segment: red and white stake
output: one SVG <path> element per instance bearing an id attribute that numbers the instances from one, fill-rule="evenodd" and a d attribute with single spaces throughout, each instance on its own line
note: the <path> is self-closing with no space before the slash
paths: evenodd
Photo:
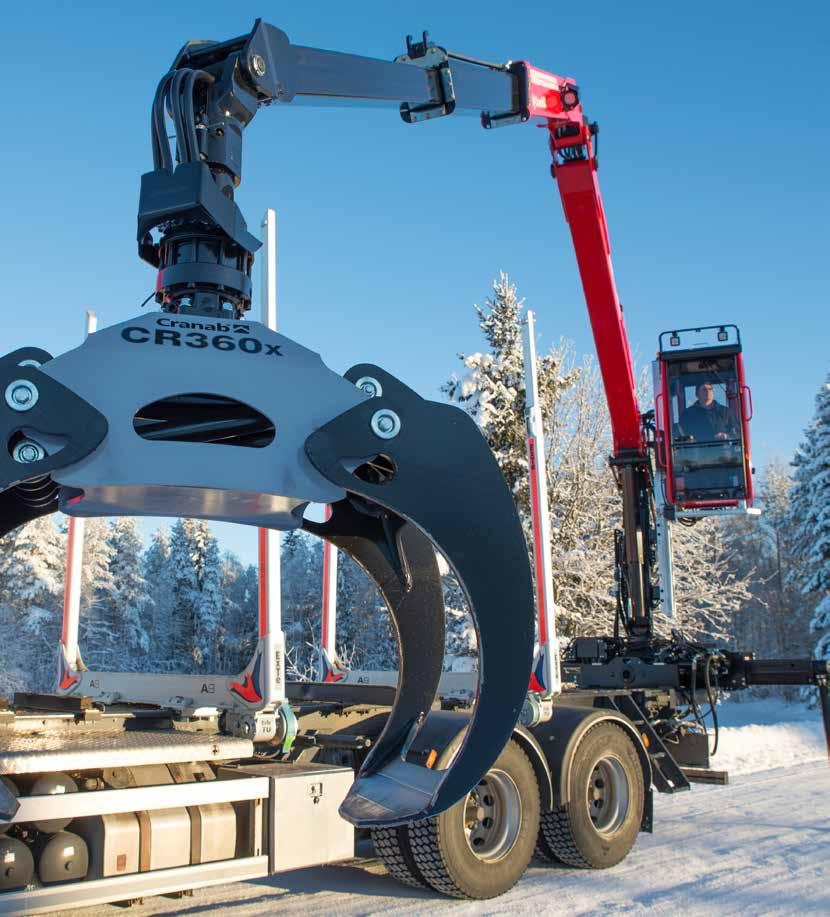
<path id="1" fill-rule="evenodd" d="M 259 586 L 259 635 L 264 644 L 263 653 L 266 675 L 263 686 L 263 699 L 268 704 L 281 704 L 284 700 L 284 638 L 281 621 L 280 532 L 260 527 L 258 532 Z M 265 212 L 261 225 L 263 236 L 263 249 L 261 255 L 261 322 L 273 331 L 277 331 L 276 264 L 276 213 L 270 208 Z"/>
<path id="2" fill-rule="evenodd" d="M 529 310 L 523 330 L 523 358 L 525 371 L 526 393 L 525 414 L 530 485 L 539 639 L 539 649 L 529 687 L 546 699 L 561 692 L 561 678 L 559 652 L 556 634 L 555 606 L 553 594 L 550 521 L 547 490 L 544 431 L 541 410 L 538 403 L 538 386 L 535 339 L 535 314 Z"/>
<path id="3" fill-rule="evenodd" d="M 78 644 L 83 556 L 85 532 L 85 519 L 81 517 L 69 517 L 68 528 L 68 544 L 63 617 L 61 639 L 64 664 L 61 665 L 58 677 L 58 690 L 67 690 L 78 678 L 73 674 L 78 670 L 80 661 Z M 97 330 L 97 315 L 92 311 L 87 309 L 85 323 L 86 335 L 93 333 Z"/>
<path id="4" fill-rule="evenodd" d="M 328 680 L 336 662 L 336 634 L 337 588 L 338 549 L 329 542 L 324 540 L 323 545 L 322 625 L 321 630 L 321 638 L 320 681 Z M 326 520 L 331 518 L 331 506 L 326 506 Z"/>

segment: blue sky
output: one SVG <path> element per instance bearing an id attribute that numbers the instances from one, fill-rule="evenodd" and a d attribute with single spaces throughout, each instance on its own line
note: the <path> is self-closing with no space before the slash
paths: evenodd
<path id="1" fill-rule="evenodd" d="M 284 29 L 295 43 L 390 58 L 404 51 L 404 35 L 429 29 L 434 40 L 450 49 L 493 60 L 524 58 L 545 69 L 577 79 L 587 114 L 601 123 L 600 178 L 609 223 L 615 269 L 633 349 L 641 363 L 651 359 L 659 330 L 731 320 L 742 328 L 754 405 L 753 444 L 758 467 L 774 456 L 789 458 L 812 411 L 814 394 L 830 369 L 826 273 L 827 251 L 827 4 L 806 2 L 588 3 L 398 2 L 279 4 L 188 2 L 172 3 L 30 3 L 3 8 L 5 124 L 0 154 L 4 219 L 0 223 L 6 351 L 34 343 L 57 354 L 77 344 L 82 334 L 84 308 L 94 308 L 105 325 L 129 318 L 154 285 L 153 271 L 134 254 L 139 175 L 151 167 L 148 122 L 154 85 L 186 38 L 224 39 L 247 32 L 258 15 Z M 549 171 L 545 132 L 525 126 L 484 133 L 473 118 L 451 118 L 416 126 L 405 126 L 394 110 L 282 107 L 262 111 L 246 133 L 243 181 L 238 200 L 254 232 L 266 205 L 278 210 L 280 330 L 317 351 L 338 372 L 363 359 L 379 363 L 429 397 L 457 365 L 456 353 L 481 347 L 471 307 L 487 295 L 492 277 L 506 269 L 538 316 L 541 344 L 571 337 L 580 351 L 591 350 L 590 330 L 570 241 Z"/>

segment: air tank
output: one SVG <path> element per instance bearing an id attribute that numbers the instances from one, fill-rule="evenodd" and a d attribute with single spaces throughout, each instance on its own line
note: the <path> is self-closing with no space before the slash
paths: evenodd
<path id="1" fill-rule="evenodd" d="M 35 869 L 34 859 L 31 852 L 26 844 L 16 838 L 7 836 L 0 836 L 0 893 L 25 888 L 33 880 Z"/>
<path id="2" fill-rule="evenodd" d="M 40 881 L 45 885 L 80 880 L 87 876 L 89 859 L 87 843 L 78 835 L 67 831 L 59 831 L 52 835 L 40 835 L 34 845 L 37 861 L 37 870 Z"/>
<path id="3" fill-rule="evenodd" d="M 0 776 L 0 781 L 7 790 L 16 798 L 20 795 L 17 787 L 12 780 L 4 776 Z M 0 835 L 4 835 L 10 826 L 9 823 L 0 822 Z"/>
<path id="4" fill-rule="evenodd" d="M 71 777 L 63 773 L 52 773 L 43 775 L 37 778 L 28 791 L 28 795 L 34 796 L 39 795 L 61 795 L 78 792 L 78 786 Z M 67 818 L 59 818 L 37 821 L 33 823 L 38 830 L 50 834 L 61 831 L 69 825 L 72 817 Z"/>

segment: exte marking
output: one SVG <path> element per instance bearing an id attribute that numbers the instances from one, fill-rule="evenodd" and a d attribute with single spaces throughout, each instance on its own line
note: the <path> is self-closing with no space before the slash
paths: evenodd
<path id="1" fill-rule="evenodd" d="M 158 327 L 153 333 L 148 327 L 132 326 L 122 330 L 121 336 L 127 343 L 140 344 L 152 343 L 159 346 L 168 345 L 176 347 L 184 346 L 193 349 L 205 349 L 210 347 L 221 352 L 240 351 L 247 354 L 263 354 L 267 356 L 283 356 L 279 345 L 264 343 L 255 337 L 247 335 L 237 338 L 232 337 L 228 334 L 219 334 L 209 335 L 200 330 L 182 331 Z M 240 329 L 248 329 L 243 325 L 234 326 L 234 334 L 244 334 Z M 199 323 L 173 322 L 181 326 L 188 327 Z"/>

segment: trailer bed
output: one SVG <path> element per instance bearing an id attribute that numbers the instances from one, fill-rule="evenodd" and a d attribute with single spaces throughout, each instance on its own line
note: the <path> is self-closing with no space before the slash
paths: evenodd
<path id="1" fill-rule="evenodd" d="M 128 730 L 119 731 L 80 731 L 74 734 L 60 731 L 23 735 L 17 734 L 0 735 L 0 775 L 14 775 L 74 770 L 95 767 L 100 768 L 209 761 L 226 761 L 253 757 L 253 744 L 250 740 L 217 734 L 188 733 L 169 729 Z"/>

